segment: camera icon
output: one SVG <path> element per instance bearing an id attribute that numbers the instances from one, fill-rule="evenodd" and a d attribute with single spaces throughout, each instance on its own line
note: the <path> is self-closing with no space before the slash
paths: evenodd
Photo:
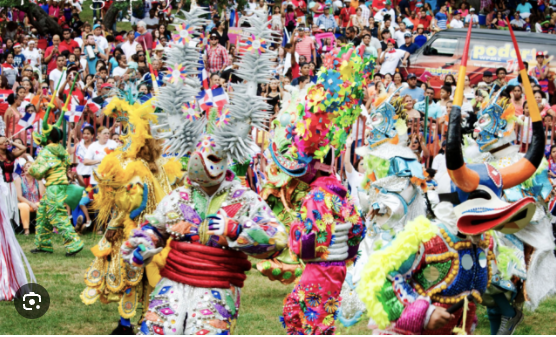
<path id="1" fill-rule="evenodd" d="M 40 303 L 42 299 L 41 295 L 31 292 L 29 293 L 24 295 L 23 298 L 23 309 L 29 311 L 35 309 L 39 310 L 40 309 L 40 305 L 36 303 Z M 27 304 L 28 305 L 30 306 L 28 308 Z M 34 305 L 37 304 L 36 306 Z M 32 307 L 35 306 L 34 308 Z"/>

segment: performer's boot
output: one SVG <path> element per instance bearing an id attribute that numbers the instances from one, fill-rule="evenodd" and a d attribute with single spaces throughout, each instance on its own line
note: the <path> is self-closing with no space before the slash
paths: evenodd
<path id="1" fill-rule="evenodd" d="M 127 319 L 121 318 L 119 323 L 117 327 L 111 332 L 111 335 L 135 335 L 134 331 L 129 319 Z"/>

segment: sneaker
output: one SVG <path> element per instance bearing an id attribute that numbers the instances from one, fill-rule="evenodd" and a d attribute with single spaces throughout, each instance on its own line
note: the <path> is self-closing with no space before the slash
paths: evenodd
<path id="1" fill-rule="evenodd" d="M 30 251 L 33 254 L 43 253 L 52 254 L 52 252 L 43 250 L 36 248 Z"/>
<path id="2" fill-rule="evenodd" d="M 84 217 L 83 215 L 79 215 L 76 220 L 76 227 L 80 227 L 83 223 L 84 221 Z"/>
<path id="3" fill-rule="evenodd" d="M 520 311 L 521 310 L 515 309 L 516 313 L 517 314 L 513 317 L 502 316 L 500 328 L 498 330 L 497 335 L 513 335 L 518 325 L 522 322 L 524 317 L 522 312 Z"/>
<path id="4" fill-rule="evenodd" d="M 92 222 L 93 221 L 87 221 L 84 226 L 85 228 L 89 228 L 91 226 Z"/>

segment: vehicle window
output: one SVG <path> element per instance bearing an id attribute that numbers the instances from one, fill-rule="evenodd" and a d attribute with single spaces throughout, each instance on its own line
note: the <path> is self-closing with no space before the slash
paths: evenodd
<path id="1" fill-rule="evenodd" d="M 431 55 L 446 56 L 450 57 L 453 56 L 456 50 L 458 42 L 457 38 L 450 39 L 446 38 L 439 38 L 434 40 L 430 46 L 424 51 L 425 55 Z"/>

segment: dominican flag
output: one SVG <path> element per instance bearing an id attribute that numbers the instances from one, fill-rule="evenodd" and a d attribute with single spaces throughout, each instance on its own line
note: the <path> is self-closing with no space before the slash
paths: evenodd
<path id="1" fill-rule="evenodd" d="M 15 133 L 16 132 L 17 133 L 24 129 L 27 129 L 32 128 L 36 118 L 36 113 L 28 113 L 26 112 L 24 116 L 20 119 L 16 127 Z"/>
<path id="2" fill-rule="evenodd" d="M 88 100 L 86 104 L 90 111 L 94 113 L 98 112 L 101 108 L 104 101 L 101 96 L 97 96 L 97 97 Z"/>
<path id="3" fill-rule="evenodd" d="M 230 14 L 229 27 L 238 27 L 239 19 L 239 14 L 237 10 L 232 9 Z"/>
<path id="4" fill-rule="evenodd" d="M 210 76 L 207 70 L 203 67 L 201 73 L 199 74 L 204 90 L 209 89 L 209 78 Z"/>
<path id="5" fill-rule="evenodd" d="M 71 106 L 71 108 L 66 112 L 64 117 L 67 121 L 76 123 L 80 120 L 84 110 L 85 106 L 84 105 L 80 105 L 78 106 Z"/>
<path id="6" fill-rule="evenodd" d="M 216 107 L 220 112 L 224 106 L 228 103 L 228 97 L 223 88 L 221 87 L 217 87 L 215 88 L 201 91 L 196 98 L 199 103 L 200 107 L 205 111 L 209 111 L 211 108 Z"/>
<path id="7" fill-rule="evenodd" d="M 0 88 L 0 103 L 8 102 L 7 101 L 7 99 L 9 95 L 10 94 L 14 92 L 11 90 L 1 90 Z"/>

